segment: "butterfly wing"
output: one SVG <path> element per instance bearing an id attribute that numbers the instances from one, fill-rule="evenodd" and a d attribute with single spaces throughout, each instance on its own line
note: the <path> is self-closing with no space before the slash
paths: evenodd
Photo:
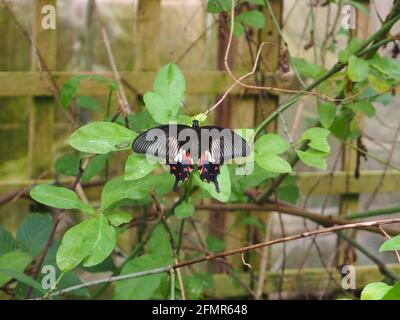
<path id="1" fill-rule="evenodd" d="M 184 125 L 179 125 L 173 126 L 167 125 L 163 125 L 148 130 L 140 134 L 133 143 L 132 148 L 134 152 L 138 153 L 147 154 L 163 159 L 170 169 L 170 173 L 175 176 L 175 182 L 173 190 L 176 192 L 178 191 L 178 185 L 180 181 L 184 182 L 188 180 L 193 169 L 193 161 L 189 150 L 185 145 L 186 141 L 179 141 L 178 138 L 180 132 L 184 129 L 193 130 L 192 128 Z"/>
<path id="2" fill-rule="evenodd" d="M 198 164 L 198 168 L 201 180 L 205 181 L 208 183 L 213 182 L 218 193 L 220 192 L 217 176 L 220 174 L 220 168 L 224 162 L 236 158 L 249 156 L 250 152 L 250 148 L 246 142 L 242 137 L 231 130 L 230 129 L 212 126 L 205 126 L 200 128 L 200 134 L 203 140 L 202 130 L 208 130 L 211 134 L 207 135 L 205 139 L 208 140 L 206 144 L 202 140 L 201 151 L 201 155 Z"/>
<path id="3" fill-rule="evenodd" d="M 213 126 L 203 126 L 200 130 L 208 130 L 211 132 L 215 132 L 209 139 L 210 152 L 213 158 L 222 162 L 242 157 L 246 157 L 250 155 L 250 148 L 246 141 L 239 135 L 232 130 L 231 129 Z M 202 147 L 202 153 L 204 153 L 205 149 L 204 151 Z"/>

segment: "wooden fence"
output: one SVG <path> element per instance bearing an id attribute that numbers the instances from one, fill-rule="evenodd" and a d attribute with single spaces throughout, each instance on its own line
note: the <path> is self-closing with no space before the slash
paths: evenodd
<path id="1" fill-rule="evenodd" d="M 18 103 L 16 97 L 27 97 L 25 109 L 29 112 L 28 130 L 20 132 L 27 134 L 26 152 L 28 156 L 26 177 L 16 179 L 8 179 L 0 181 L 0 189 L 2 193 L 35 183 L 50 182 L 52 177 L 38 178 L 44 171 L 51 172 L 55 153 L 60 146 L 56 144 L 55 134 L 58 109 L 54 100 L 54 91 L 49 79 L 49 75 L 38 67 L 35 47 L 41 53 L 56 83 L 61 86 L 72 76 L 79 74 L 92 74 L 92 71 L 69 72 L 56 70 L 57 60 L 57 30 L 45 30 L 41 29 L 42 7 L 49 4 L 57 7 L 57 0 L 35 0 L 33 6 L 34 17 L 31 28 L 33 45 L 29 45 L 12 18 L 5 12 L 1 12 L 0 30 L 4 40 L 0 40 L 3 52 L 8 55 L 13 54 L 13 50 L 19 50 L 14 41 L 25 42 L 22 48 L 33 50 L 30 70 L 23 70 L 24 66 L 16 69 L 20 71 L 7 71 L 7 60 L 0 60 L 0 82 L 0 105 L 4 126 L 10 118 L 10 106 L 13 102 Z M 138 9 L 135 28 L 135 61 L 133 70 L 121 71 L 122 77 L 140 94 L 150 90 L 159 65 L 161 16 L 162 8 L 160 0 L 138 0 Z M 324 195 L 328 193 L 342 197 L 339 212 L 343 214 L 359 210 L 359 194 L 373 192 L 381 179 L 381 171 L 362 171 L 360 179 L 354 180 L 355 155 L 353 151 L 345 149 L 342 161 L 342 171 L 336 171 L 331 177 L 328 173 L 305 172 L 297 173 L 302 194 L 307 194 L 318 184 L 313 193 Z M 225 104 L 215 112 L 214 118 L 217 123 L 234 127 L 254 127 L 255 123 L 277 107 L 280 98 L 274 93 L 260 99 L 256 92 L 248 91 L 243 97 L 243 89 L 238 87 L 234 90 Z M 223 68 L 221 61 L 226 41 L 224 30 L 218 30 L 216 70 L 210 71 L 183 70 L 187 83 L 187 95 L 215 95 L 222 94 L 232 82 Z M 305 269 L 300 276 L 293 270 L 286 270 L 284 278 L 284 289 L 290 291 L 319 290 L 326 276 L 326 269 Z M 286 88 L 298 88 L 298 83 L 293 79 L 283 80 L 274 73 L 278 66 L 279 50 L 268 50 L 263 53 L 263 58 L 267 65 L 261 73 L 264 85 Z M 232 286 L 225 274 L 214 274 L 218 297 L 236 297 L 246 294 L 242 290 Z M 369 282 L 382 278 L 375 266 L 356 267 L 360 280 L 356 282 L 359 289 Z M 280 44 L 280 36 L 266 7 L 264 8 L 268 27 L 260 33 L 261 40 Z M 400 192 L 400 173 L 389 169 L 379 192 Z M 235 215 L 218 212 L 211 215 L 211 224 L 226 229 L 234 223 Z M 80 89 L 80 94 L 89 95 L 104 95 L 104 89 L 91 82 L 84 82 Z M 264 291 L 270 293 L 278 290 L 276 272 L 266 272 Z M 276 17 L 281 21 L 284 1 L 272 0 L 272 6 Z M 358 21 L 358 30 L 367 30 L 368 19 L 360 14 Z M 7 149 L 6 133 L 1 134 L 2 152 L 14 152 Z M 340 275 L 334 270 L 334 277 L 339 281 L 330 283 L 330 289 L 337 289 L 340 282 Z M 268 213 L 252 213 L 267 223 L 269 218 Z M 248 66 L 232 61 L 236 71 L 245 70 Z M 240 40 L 235 43 L 237 51 L 244 50 L 246 43 Z M 223 237 L 223 233 L 212 227 L 209 231 L 219 237 Z M 247 228 L 234 232 L 240 236 L 246 238 Z M 98 195 L 99 189 L 94 187 L 90 194 L 93 199 Z M 239 244 L 232 241 L 226 244 L 227 248 L 235 247 Z M 97 72 L 96 74 L 112 77 L 112 72 Z M 279 123 L 275 123 L 268 129 L 276 131 Z M 256 257 L 250 264 L 257 266 L 260 260 Z M 393 266 L 396 271 L 400 271 L 399 266 Z M 6 124 L 2 130 L 8 129 Z"/>

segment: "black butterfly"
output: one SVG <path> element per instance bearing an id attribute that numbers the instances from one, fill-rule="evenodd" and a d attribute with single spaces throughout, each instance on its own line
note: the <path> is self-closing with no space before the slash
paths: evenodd
<path id="1" fill-rule="evenodd" d="M 170 167 L 170 173 L 175 176 L 175 183 L 173 189 L 177 193 L 179 181 L 187 182 L 196 162 L 201 180 L 214 183 L 217 192 L 220 192 L 217 177 L 220 172 L 220 167 L 224 162 L 235 158 L 248 156 L 250 153 L 250 147 L 242 137 L 229 129 L 213 126 L 200 126 L 198 121 L 194 120 L 191 127 L 179 124 L 163 125 L 150 129 L 140 134 L 133 143 L 132 148 L 134 152 L 151 155 L 164 159 L 166 164 Z"/>

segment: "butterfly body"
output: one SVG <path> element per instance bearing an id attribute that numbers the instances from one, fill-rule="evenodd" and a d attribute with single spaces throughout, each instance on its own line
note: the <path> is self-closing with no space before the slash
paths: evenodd
<path id="1" fill-rule="evenodd" d="M 217 192 L 220 191 L 217 178 L 220 172 L 220 167 L 225 161 L 240 157 L 244 157 L 249 155 L 250 149 L 244 139 L 229 129 L 213 126 L 199 126 L 198 121 L 194 120 L 191 127 L 177 124 L 159 126 L 148 130 L 140 134 L 135 140 L 132 146 L 133 152 L 151 155 L 163 159 L 170 168 L 170 173 L 175 176 L 174 192 L 178 190 L 178 186 L 180 181 L 184 182 L 188 180 L 196 163 L 200 176 L 201 180 L 214 183 Z"/>

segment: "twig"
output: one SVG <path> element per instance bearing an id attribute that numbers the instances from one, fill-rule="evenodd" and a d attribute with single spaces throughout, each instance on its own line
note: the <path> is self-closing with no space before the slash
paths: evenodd
<path id="1" fill-rule="evenodd" d="M 385 166 L 378 182 L 373 192 L 366 202 L 365 209 L 368 210 L 371 205 L 374 201 L 380 188 L 382 187 L 387 172 L 389 167 Z M 393 157 L 395 149 L 396 149 L 396 145 L 397 144 L 393 143 L 389 152 L 389 154 L 386 161 L 388 163 L 390 163 Z M 400 123 L 399 123 L 393 138 L 394 141 L 397 141 L 400 135 Z"/>
<path id="2" fill-rule="evenodd" d="M 162 222 L 167 233 L 168 237 L 171 247 L 175 263 L 175 264 L 179 264 L 178 257 L 177 246 L 170 229 L 168 224 L 166 220 L 166 216 L 165 215 L 159 199 L 155 191 L 153 190 L 151 194 L 152 197 L 155 203 L 155 205 L 160 214 Z M 182 299 L 182 300 L 186 300 L 186 296 L 182 277 L 181 272 L 179 268 L 177 268 L 176 271 L 180 288 Z"/>
<path id="3" fill-rule="evenodd" d="M 324 226 L 341 225 L 345 225 L 349 222 L 345 219 L 332 216 L 327 216 L 318 214 L 299 208 L 280 204 L 279 209 L 281 213 L 283 213 L 308 219 Z M 211 205 L 200 205 L 196 206 L 196 209 L 201 210 L 207 210 L 230 211 L 253 211 L 274 212 L 277 210 L 275 204 L 266 204 L 262 205 L 250 204 L 215 204 Z M 375 228 L 367 227 L 363 227 L 360 229 L 375 233 L 380 234 L 380 231 Z M 389 230 L 390 235 L 395 235 L 399 232 L 396 230 Z"/>
<path id="4" fill-rule="evenodd" d="M 229 87 L 218 101 L 205 112 L 205 116 L 216 108 L 223 102 L 226 97 L 238 84 L 245 88 L 251 89 L 266 90 L 273 92 L 299 93 L 312 95 L 317 96 L 329 101 L 337 101 L 336 99 L 320 93 L 312 92 L 309 90 L 300 91 L 298 90 L 284 89 L 272 87 L 252 85 L 245 84 L 242 81 L 250 76 L 256 72 L 258 63 L 260 58 L 263 47 L 267 44 L 281 48 L 277 45 L 269 42 L 262 42 L 258 49 L 253 67 L 251 71 L 245 74 L 238 78 L 233 74 L 229 66 L 228 59 L 232 42 L 233 37 L 234 23 L 234 1 L 232 0 L 231 15 L 231 26 L 230 30 L 228 43 L 226 49 L 224 59 L 224 64 L 227 71 L 230 76 L 235 82 Z"/>
<path id="5" fill-rule="evenodd" d="M 57 209 L 55 215 L 53 219 L 53 223 L 51 231 L 49 236 L 37 262 L 34 269 L 33 275 L 33 279 L 36 280 L 40 272 L 42 265 L 50 247 L 53 242 L 57 228 L 61 220 L 64 209 Z M 80 168 L 79 174 L 71 184 L 71 189 L 75 190 L 80 181 L 81 178 L 89 162 L 94 156 L 94 154 L 85 159 L 83 164 Z M 30 298 L 33 288 L 29 286 L 26 294 L 25 298 Z"/>
<path id="6" fill-rule="evenodd" d="M 355 223 L 337 226 L 311 231 L 301 233 L 273 240 L 235 249 L 224 251 L 220 253 L 209 255 L 167 266 L 140 272 L 132 273 L 120 276 L 110 277 L 89 282 L 67 288 L 53 293 L 51 296 L 55 296 L 63 294 L 103 283 L 107 283 L 124 280 L 146 276 L 165 272 L 169 272 L 171 268 L 177 269 L 203 262 L 225 257 L 268 246 L 271 246 L 279 243 L 292 241 L 318 235 L 316 236 L 347 229 L 370 227 L 377 227 L 389 224 L 400 223 L 400 218 L 395 219 L 389 219 Z"/>
<path id="7" fill-rule="evenodd" d="M 26 29 L 18 19 L 13 11 L 4 0 L 1 1 L 5 9 L 10 15 L 29 43 L 32 47 L 34 51 L 37 61 L 39 69 L 42 75 L 47 74 L 49 78 L 43 77 L 45 80 L 49 80 L 50 86 L 51 86 L 51 90 L 59 108 L 72 123 L 75 123 L 75 121 L 71 115 L 66 111 L 64 109 L 61 104 L 60 97 L 59 99 L 60 93 L 60 89 L 52 73 L 46 63 L 46 62 L 27 29 Z"/>
<path id="8" fill-rule="evenodd" d="M 257 281 L 257 285 L 255 293 L 255 298 L 256 300 L 260 300 L 262 296 L 264 287 L 265 278 L 266 270 L 267 268 L 269 255 L 268 254 L 268 247 L 264 247 L 262 251 L 258 277 Z M 270 229 L 271 223 L 266 223 L 265 226 L 265 235 L 264 242 L 268 242 L 271 238 L 271 234 Z M 268 220 L 271 221 L 271 219 Z"/>
<path id="9" fill-rule="evenodd" d="M 107 32 L 105 28 L 102 28 L 102 32 L 103 40 L 105 44 L 108 56 L 114 76 L 118 84 L 118 89 L 122 102 L 122 110 L 124 114 L 131 114 L 132 112 L 127 99 L 123 86 L 122 79 L 118 71 L 114 57 L 112 51 L 110 44 L 109 39 Z"/>
<path id="10" fill-rule="evenodd" d="M 389 234 L 380 226 L 379 227 L 380 231 L 384 234 L 386 238 L 390 240 L 391 238 Z M 400 265 L 400 254 L 398 250 L 395 250 L 395 253 L 399 263 Z"/>

